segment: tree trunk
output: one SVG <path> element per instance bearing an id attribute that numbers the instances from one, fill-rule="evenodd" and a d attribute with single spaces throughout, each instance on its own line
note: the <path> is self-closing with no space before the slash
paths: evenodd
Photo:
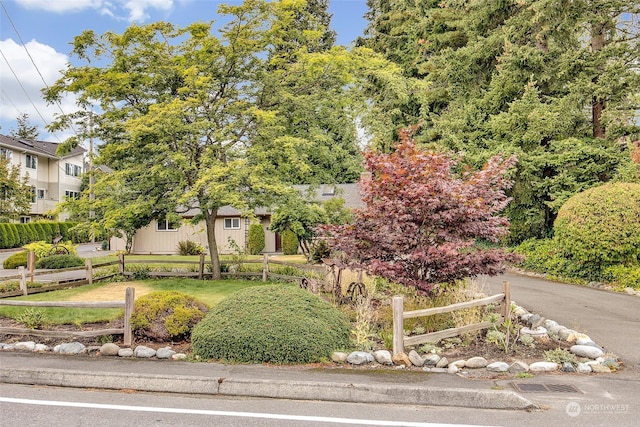
<path id="1" fill-rule="evenodd" d="M 215 232 L 215 224 L 217 216 L 217 210 L 211 210 L 213 211 L 204 210 L 205 220 L 205 226 L 209 248 L 210 257 L 211 259 L 213 280 L 219 280 L 221 277 L 221 272 L 219 256 Z"/>
<path id="2" fill-rule="evenodd" d="M 593 97 L 591 109 L 592 109 L 592 126 L 593 136 L 596 138 L 605 138 L 605 128 L 602 122 L 602 115 L 605 105 L 605 100 L 597 97 Z M 592 53 L 596 54 L 604 48 L 605 44 L 605 24 L 592 24 L 591 39 L 591 45 Z M 594 83 L 597 83 L 598 77 L 597 75 L 594 79 Z"/>

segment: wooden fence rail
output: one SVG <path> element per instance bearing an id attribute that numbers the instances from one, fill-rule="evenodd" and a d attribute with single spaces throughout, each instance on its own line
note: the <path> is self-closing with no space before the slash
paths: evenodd
<path id="1" fill-rule="evenodd" d="M 0 299 L 0 306 L 50 307 L 87 308 L 124 308 L 124 327 L 86 331 L 61 331 L 39 330 L 24 328 L 10 328 L 4 327 L 0 328 L 0 334 L 29 335 L 47 337 L 61 337 L 65 338 L 80 337 L 91 337 L 107 335 L 124 334 L 124 346 L 131 346 L 132 342 L 131 315 L 132 317 L 135 294 L 135 288 L 129 286 L 125 292 L 125 301 L 119 301 L 88 302 L 46 301 L 21 301 Z"/>
<path id="2" fill-rule="evenodd" d="M 403 353 L 405 346 L 409 346 L 416 345 L 428 342 L 434 342 L 446 338 L 457 336 L 463 333 L 480 330 L 490 327 L 492 323 L 487 321 L 420 335 L 408 337 L 404 337 L 404 320 L 417 317 L 423 317 L 465 309 L 480 306 L 488 305 L 499 301 L 501 305 L 501 315 L 504 320 L 510 316 L 510 283 L 504 280 L 502 293 L 484 298 L 466 302 L 454 304 L 447 306 L 411 311 L 403 311 L 404 300 L 402 296 L 394 296 L 392 301 L 393 317 L 393 354 Z"/>

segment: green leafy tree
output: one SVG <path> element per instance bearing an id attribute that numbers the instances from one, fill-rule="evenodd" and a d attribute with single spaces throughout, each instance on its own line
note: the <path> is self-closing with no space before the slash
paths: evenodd
<path id="1" fill-rule="evenodd" d="M 430 86 L 419 105 L 429 113 L 416 137 L 419 142 L 465 154 L 468 163 L 477 168 L 495 153 L 515 154 L 519 159 L 511 195 L 514 200 L 506 210 L 512 225 L 509 240 L 517 242 L 526 238 L 550 235 L 559 208 L 571 195 L 610 180 L 630 179 L 629 141 L 638 140 L 638 89 L 640 85 L 638 37 L 637 25 L 640 9 L 638 0 L 615 0 L 495 2 L 425 2 L 372 0 L 371 23 L 362 42 L 401 65 L 406 75 L 423 79 Z M 409 101 L 398 106 L 403 112 L 417 111 Z"/>
<path id="2" fill-rule="evenodd" d="M 19 215 L 28 213 L 32 199 L 32 190 L 30 185 L 28 185 L 28 176 L 20 177 L 20 168 L 16 165 L 12 165 L 6 158 L 0 158 L 0 217 L 4 217 L 15 218 Z"/>
<path id="3" fill-rule="evenodd" d="M 275 232 L 282 234 L 284 239 L 284 233 L 292 233 L 294 234 L 302 252 L 309 259 L 314 233 L 313 228 L 320 224 L 327 223 L 326 211 L 319 204 L 311 202 L 301 194 L 297 193 L 292 195 L 284 202 L 278 205 L 275 209 L 271 219 L 270 229 Z M 297 246 L 294 252 L 297 253 Z"/>
<path id="4" fill-rule="evenodd" d="M 249 215 L 256 206 L 271 206 L 277 198 L 290 191 L 286 184 L 295 181 L 297 172 L 313 170 L 313 161 L 303 155 L 319 141 L 313 132 L 292 133 L 287 108 L 300 105 L 300 123 L 309 123 L 309 128 L 318 129 L 316 111 L 312 114 L 313 99 L 326 98 L 325 107 L 340 105 L 351 121 L 367 110 L 365 96 L 360 94 L 367 76 L 385 75 L 388 80 L 396 78 L 385 60 L 364 48 L 352 54 L 341 47 L 312 52 L 303 45 L 294 56 L 272 55 L 285 40 L 296 13 L 303 4 L 248 0 L 237 6 L 220 5 L 219 11 L 230 18 L 215 35 L 211 23 L 196 23 L 181 29 L 162 22 L 141 26 L 133 25 L 122 34 L 109 33 L 99 36 L 89 30 L 75 38 L 73 53 L 81 65 L 68 67 L 59 81 L 45 91 L 46 100 L 55 101 L 67 93 L 75 93 L 80 106 L 90 111 L 93 102 L 99 103 L 102 114 L 84 113 L 60 117 L 51 127 L 63 129 L 73 122 L 91 117 L 95 136 L 103 141 L 96 163 L 105 164 L 118 173 L 104 175 L 104 192 L 96 180 L 95 201 L 105 196 L 109 204 L 102 210 L 94 206 L 95 223 L 104 222 L 105 227 L 117 227 L 121 218 L 132 229 L 152 219 L 166 218 L 191 209 L 199 209 L 194 221 L 204 220 L 214 277 L 220 277 L 220 264 L 214 226 L 219 208 L 230 205 Z M 131 200 L 105 194 L 118 186 L 122 181 Z M 126 214 L 111 214 L 112 209 L 125 210 Z M 345 90 L 356 94 L 345 96 Z"/>
<path id="5" fill-rule="evenodd" d="M 26 113 L 21 113 L 16 119 L 17 124 L 17 128 L 10 131 L 11 136 L 16 138 L 20 138 L 30 140 L 37 140 L 39 136 L 38 126 L 30 125 L 29 120 L 29 115 Z"/>

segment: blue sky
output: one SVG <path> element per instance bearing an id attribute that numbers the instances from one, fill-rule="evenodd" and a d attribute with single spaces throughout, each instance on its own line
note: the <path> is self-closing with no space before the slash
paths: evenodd
<path id="1" fill-rule="evenodd" d="M 7 134 L 16 127 L 16 117 L 21 113 L 29 114 L 30 124 L 38 126 L 40 130 L 40 139 L 61 143 L 69 134 L 51 134 L 43 127 L 61 110 L 68 113 L 74 110 L 73 98 L 65 99 L 60 106 L 47 106 L 41 96 L 41 88 L 54 83 L 67 62 L 73 37 L 90 28 L 100 34 L 106 31 L 121 32 L 133 23 L 143 24 L 158 21 L 166 21 L 182 26 L 197 21 L 207 21 L 216 19 L 216 10 L 220 3 L 240 3 L 240 1 L 188 0 L 0 0 L 0 133 Z M 330 0 L 330 11 L 333 15 L 332 28 L 338 32 L 338 44 L 348 46 L 362 33 L 368 22 L 362 17 L 367 10 L 366 0 Z"/>

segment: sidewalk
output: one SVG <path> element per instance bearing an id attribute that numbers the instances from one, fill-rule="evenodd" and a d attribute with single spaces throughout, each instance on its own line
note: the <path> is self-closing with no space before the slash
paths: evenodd
<path id="1" fill-rule="evenodd" d="M 197 394 L 347 402 L 439 406 L 491 409 L 536 409 L 536 404 L 508 389 L 496 390 L 494 381 L 472 381 L 450 374 L 433 374 L 411 371 L 340 369 L 288 366 L 242 365 L 224 365 L 216 363 L 129 359 L 101 357 L 97 358 L 13 352 L 1 352 L 0 357 L 0 383 L 26 384 L 69 387 L 144 391 L 153 392 Z"/>

